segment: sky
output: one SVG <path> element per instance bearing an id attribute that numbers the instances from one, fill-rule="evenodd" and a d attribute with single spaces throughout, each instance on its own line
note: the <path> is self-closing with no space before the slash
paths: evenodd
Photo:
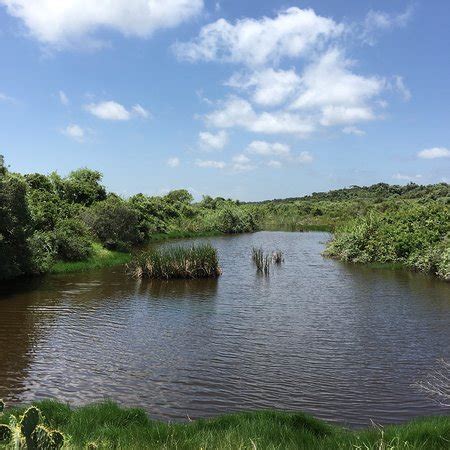
<path id="1" fill-rule="evenodd" d="M 353 185 L 450 182 L 450 2 L 446 0 L 311 0 L 307 1 L 243 0 L 0 0 L 0 151 L 12 171 L 68 174 L 72 170 L 85 166 L 103 172 L 106 188 L 126 197 L 140 192 L 158 196 L 172 189 L 187 188 L 198 200 L 203 195 L 230 197 L 246 201 L 289 197 Z"/>

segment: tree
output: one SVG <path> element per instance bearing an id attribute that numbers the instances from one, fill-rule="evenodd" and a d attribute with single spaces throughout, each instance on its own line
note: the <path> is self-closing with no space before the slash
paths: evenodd
<path id="1" fill-rule="evenodd" d="M 106 191 L 103 185 L 101 185 L 102 175 L 100 172 L 85 168 L 84 168 L 71 172 L 65 180 L 65 193 L 66 199 L 70 202 L 78 203 L 87 206 L 89 206 L 98 201 L 104 200 L 106 197 Z"/>
<path id="2" fill-rule="evenodd" d="M 26 183 L 19 177 L 8 173 L 3 169 L 0 174 L 0 279 L 7 279 L 23 274 L 27 271 L 30 261 L 30 255 L 27 243 L 27 239 L 30 233 L 30 218 L 26 200 Z"/>

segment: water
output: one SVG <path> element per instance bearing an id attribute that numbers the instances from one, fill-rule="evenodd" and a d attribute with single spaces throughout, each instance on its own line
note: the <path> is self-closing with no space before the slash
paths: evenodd
<path id="1" fill-rule="evenodd" d="M 410 385 L 425 375 L 440 357 L 450 358 L 450 285 L 428 276 L 401 271 L 392 271 L 349 265 L 320 257 L 329 235 L 325 233 L 260 232 L 255 234 L 207 239 L 218 248 L 223 274 L 219 280 L 154 282 L 129 279 L 120 267 L 84 273 L 54 276 L 0 287 L 0 397 L 13 404 L 51 397 L 77 405 L 108 398 L 125 405 L 144 407 L 152 417 L 167 420 L 206 417 L 233 411 L 266 408 L 308 411 L 317 417 L 351 426 L 369 425 L 371 420 L 381 423 L 401 422 L 417 416 L 448 413 Z M 285 265 L 274 267 L 269 278 L 258 275 L 251 261 L 251 247 L 261 245 L 268 250 L 281 249 L 285 255 Z"/>

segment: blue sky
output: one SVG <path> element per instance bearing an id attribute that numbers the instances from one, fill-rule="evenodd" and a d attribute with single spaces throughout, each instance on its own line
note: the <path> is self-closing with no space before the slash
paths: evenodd
<path id="1" fill-rule="evenodd" d="M 189 188 L 196 197 L 206 194 L 253 200 L 293 196 L 355 184 L 364 185 L 382 181 L 401 184 L 413 181 L 423 184 L 450 180 L 450 25 L 450 3 L 446 0 L 419 1 L 387 0 L 234 1 L 170 0 L 65 0 L 0 0 L 0 52 L 2 59 L 0 74 L 0 149 L 12 171 L 48 173 L 55 170 L 63 174 L 84 165 L 102 171 L 107 188 L 126 196 L 136 193 L 159 194 L 174 188 Z"/>

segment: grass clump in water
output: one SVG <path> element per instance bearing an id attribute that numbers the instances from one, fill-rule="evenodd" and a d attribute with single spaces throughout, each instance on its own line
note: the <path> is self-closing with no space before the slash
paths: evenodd
<path id="1" fill-rule="evenodd" d="M 194 245 L 190 247 L 178 246 L 167 247 L 142 253 L 136 256 L 127 267 L 127 272 L 137 278 L 168 279 L 187 279 L 210 278 L 218 277 L 221 273 L 217 252 L 217 250 L 209 244 L 203 244 L 199 245 Z"/>

